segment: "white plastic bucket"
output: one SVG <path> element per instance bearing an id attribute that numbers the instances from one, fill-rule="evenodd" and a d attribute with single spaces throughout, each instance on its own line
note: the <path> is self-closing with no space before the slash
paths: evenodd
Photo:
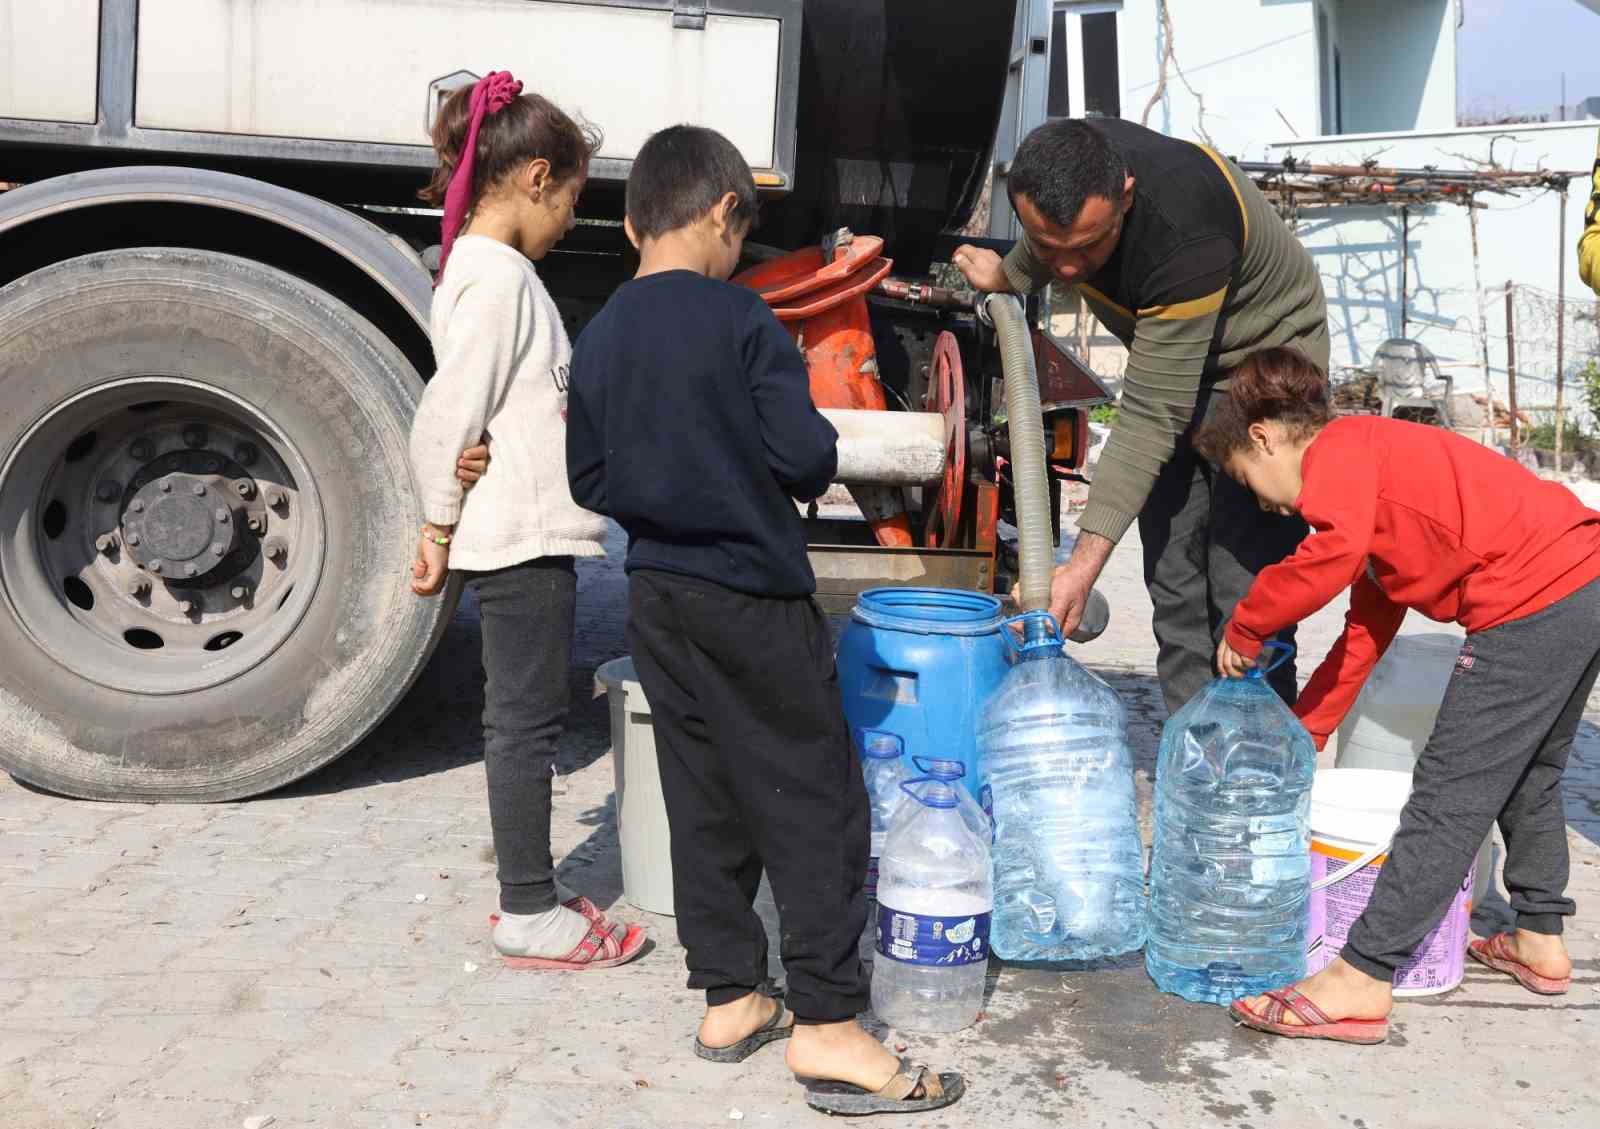
<path id="1" fill-rule="evenodd" d="M 596 673 L 597 694 L 603 690 L 608 696 L 614 766 L 614 782 L 624 896 L 629 903 L 644 911 L 666 915 L 674 914 L 673 878 L 670 854 L 670 833 L 660 779 L 651 712 L 630 657 L 621 658 L 603 664 Z"/>
<path id="2" fill-rule="evenodd" d="M 1411 774 L 1383 769 L 1319 769 L 1314 779 L 1311 804 L 1311 889 L 1307 938 L 1307 970 L 1313 974 L 1333 961 L 1342 949 L 1350 929 L 1365 908 L 1382 867 L 1411 788 Z M 1470 921 L 1473 874 L 1470 870 L 1447 911 L 1406 962 L 1397 969 L 1393 981 L 1395 996 L 1409 997 L 1442 994 L 1458 986 L 1463 979 Z"/>

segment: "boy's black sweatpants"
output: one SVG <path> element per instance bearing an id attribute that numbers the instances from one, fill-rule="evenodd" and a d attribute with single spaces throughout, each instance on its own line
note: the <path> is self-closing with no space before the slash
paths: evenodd
<path id="1" fill-rule="evenodd" d="M 869 850 L 869 810 L 862 774 L 843 719 L 828 623 L 810 597 L 786 599 L 746 595 L 707 581 L 653 570 L 631 572 L 627 642 L 653 716 L 662 786 L 669 820 L 677 922 L 692 988 L 704 990 L 709 1006 L 735 1001 L 766 983 L 768 939 L 753 904 L 764 867 L 774 894 L 781 925 L 781 956 L 787 976 L 787 1007 L 803 1022 L 849 1020 L 868 1005 L 867 980 L 857 947 L 866 919 L 864 882 Z"/>
<path id="2" fill-rule="evenodd" d="M 1569 860 L 1561 781 L 1587 699 L 1600 675 L 1600 583 L 1599 579 L 1536 614 L 1467 636 L 1451 678 L 1433 731 L 1416 765 L 1411 795 L 1365 911 L 1353 926 L 1341 955 L 1351 966 L 1387 981 L 1443 915 L 1465 879 L 1475 853 L 1492 825 L 1498 823 L 1505 841 L 1504 880 L 1519 928 L 1542 934 L 1561 934 L 1564 919 L 1576 911 L 1566 894 Z"/>

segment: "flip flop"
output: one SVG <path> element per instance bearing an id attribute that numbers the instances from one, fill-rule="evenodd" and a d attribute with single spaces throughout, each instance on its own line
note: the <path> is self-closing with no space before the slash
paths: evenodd
<path id="1" fill-rule="evenodd" d="M 588 933 L 570 953 L 561 958 L 548 958 L 500 954 L 502 962 L 509 968 L 524 970 L 565 971 L 583 971 L 610 968 L 625 964 L 639 955 L 647 941 L 644 927 L 637 925 L 627 925 L 623 937 L 619 940 L 612 931 L 616 927 L 608 923 L 591 923 Z"/>
<path id="2" fill-rule="evenodd" d="M 805 1085 L 807 1106 L 832 1116 L 862 1116 L 891 1113 L 926 1113 L 952 1105 L 963 1096 L 965 1088 L 963 1076 L 954 1072 L 936 1073 L 906 1058 L 900 1058 L 898 1072 L 878 1091 L 870 1091 L 846 1082 L 808 1078 L 796 1078 Z"/>
<path id="3" fill-rule="evenodd" d="M 1387 1040 L 1389 1020 L 1332 1020 L 1296 987 L 1266 991 L 1269 1002 L 1262 1013 L 1254 1012 L 1243 999 L 1231 1003 L 1228 1011 L 1237 1023 L 1253 1029 L 1290 1038 L 1304 1038 L 1365 1045 L 1380 1044 Z M 1302 1021 L 1299 1025 L 1282 1022 L 1286 1013 L 1292 1013 Z"/>
<path id="4" fill-rule="evenodd" d="M 770 1043 L 789 1038 L 794 1031 L 794 1018 L 781 1001 L 776 1001 L 776 1010 L 770 1018 L 747 1037 L 734 1044 L 724 1047 L 713 1047 L 703 1043 L 697 1036 L 694 1041 L 694 1054 L 707 1061 L 729 1064 L 743 1062 L 758 1050 Z"/>
<path id="5" fill-rule="evenodd" d="M 1498 933 L 1486 939 L 1472 941 L 1468 947 L 1468 954 L 1485 966 L 1511 976 L 1526 989 L 1538 995 L 1553 996 L 1566 994 L 1570 987 L 1571 977 L 1557 978 L 1546 977 L 1533 971 L 1529 966 L 1515 959 L 1507 947 L 1508 937 L 1507 933 Z"/>

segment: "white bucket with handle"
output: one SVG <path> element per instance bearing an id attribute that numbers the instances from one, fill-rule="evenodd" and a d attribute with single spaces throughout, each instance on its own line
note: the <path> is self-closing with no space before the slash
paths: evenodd
<path id="1" fill-rule="evenodd" d="M 1313 974 L 1337 958 L 1355 921 L 1364 910 L 1386 859 L 1411 787 L 1411 774 L 1386 769 L 1319 769 L 1313 782 L 1311 806 L 1311 889 L 1307 938 L 1307 970 Z M 1408 997 L 1442 994 L 1458 987 L 1464 975 L 1475 866 L 1469 870 L 1445 914 L 1405 963 L 1396 970 L 1393 982 L 1395 996 Z"/>

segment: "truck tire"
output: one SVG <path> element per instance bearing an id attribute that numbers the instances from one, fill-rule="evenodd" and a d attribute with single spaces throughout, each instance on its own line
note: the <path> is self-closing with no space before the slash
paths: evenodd
<path id="1" fill-rule="evenodd" d="M 406 455 L 407 433 L 423 384 L 401 352 L 354 310 L 298 278 L 247 259 L 186 249 L 150 248 L 97 253 L 51 265 L 0 289 L 0 633 L 0 766 L 27 783 L 65 795 L 106 800 L 217 801 L 258 794 L 299 778 L 348 751 L 386 715 L 419 673 L 450 612 L 447 601 L 415 599 L 406 586 L 418 510 Z"/>

